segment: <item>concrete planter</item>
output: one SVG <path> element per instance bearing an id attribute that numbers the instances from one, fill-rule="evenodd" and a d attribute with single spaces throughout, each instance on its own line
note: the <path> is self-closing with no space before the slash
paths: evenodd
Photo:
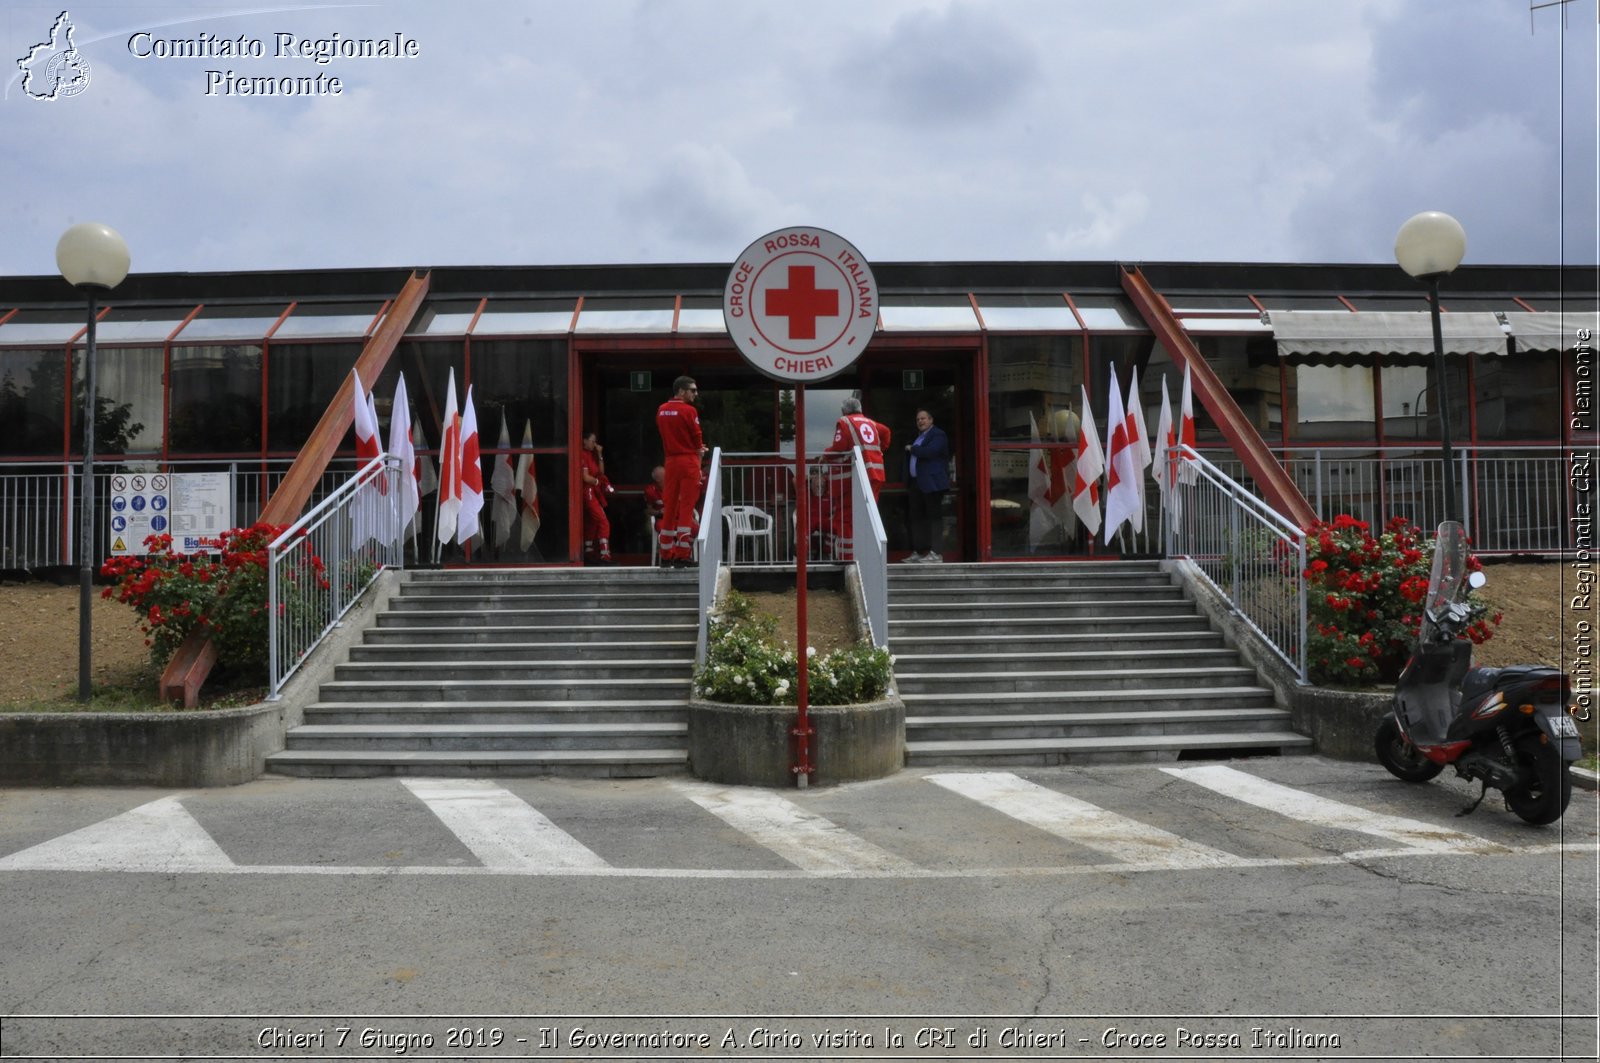
<path id="1" fill-rule="evenodd" d="M 797 714 L 794 706 L 731 705 L 691 699 L 688 710 L 688 739 L 690 770 L 698 779 L 725 784 L 793 788 L 791 731 Z M 812 785 L 826 785 L 887 777 L 903 768 L 905 752 L 905 707 L 896 695 L 868 704 L 810 707 L 808 716 L 815 734 L 811 743 Z"/>
<path id="2" fill-rule="evenodd" d="M 0 715 L 0 784 L 22 786 L 90 785 L 125 785 L 191 787 L 238 785 L 261 775 L 266 755 L 282 748 L 288 707 L 279 702 L 224 710 L 164 713 L 71 713 Z"/>

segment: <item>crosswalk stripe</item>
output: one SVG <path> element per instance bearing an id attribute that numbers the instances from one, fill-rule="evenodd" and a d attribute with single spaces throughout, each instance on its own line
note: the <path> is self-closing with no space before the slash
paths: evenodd
<path id="1" fill-rule="evenodd" d="M 0 859 L 0 870 L 44 870 L 194 872 L 232 871 L 235 865 L 204 828 L 183 808 L 177 795 L 165 797 Z"/>
<path id="2" fill-rule="evenodd" d="M 476 856 L 485 868 L 506 871 L 530 871 L 556 868 L 597 869 L 610 867 L 608 863 L 517 796 L 490 781 L 467 779 L 415 779 L 401 780 Z"/>
<path id="3" fill-rule="evenodd" d="M 1377 836 L 1417 849 L 1442 852 L 1459 851 L 1504 852 L 1505 847 L 1481 838 L 1434 824 L 1375 812 L 1272 782 L 1226 766 L 1214 765 L 1194 768 L 1161 768 L 1164 773 L 1206 788 L 1230 798 L 1307 823 Z M 1345 854 L 1356 858 L 1362 853 Z"/>
<path id="4" fill-rule="evenodd" d="M 812 872 L 857 872 L 862 871 L 904 873 L 917 870 L 915 865 L 843 829 L 826 818 L 807 811 L 791 801 L 768 792 L 742 788 L 734 789 L 706 784 L 675 782 L 673 788 L 707 811 L 801 869 Z"/>
<path id="5" fill-rule="evenodd" d="M 937 785 L 1067 841 L 1090 848 L 1130 863 L 1168 868 L 1192 868 L 1238 866 L 1245 862 L 1240 857 L 1181 837 L 1004 772 L 931 774 L 924 777 Z"/>

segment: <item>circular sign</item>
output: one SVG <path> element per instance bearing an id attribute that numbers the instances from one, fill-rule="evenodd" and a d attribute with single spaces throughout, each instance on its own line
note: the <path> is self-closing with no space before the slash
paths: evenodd
<path id="1" fill-rule="evenodd" d="M 802 384 L 824 380 L 846 370 L 860 355 L 875 331 L 879 308 L 878 289 L 869 264 L 849 242 L 829 231 L 805 227 L 793 227 L 771 232 L 749 245 L 736 260 L 725 285 L 723 311 L 728 333 L 747 362 L 770 377 Z"/>
<path id="2" fill-rule="evenodd" d="M 146 499 L 141 495 L 136 495 L 132 497 L 130 504 L 132 509 L 136 513 L 143 512 L 146 507 Z"/>

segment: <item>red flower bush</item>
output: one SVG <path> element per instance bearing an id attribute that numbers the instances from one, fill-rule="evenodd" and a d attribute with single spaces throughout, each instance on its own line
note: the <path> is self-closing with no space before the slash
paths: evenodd
<path id="1" fill-rule="evenodd" d="M 1318 522 L 1307 530 L 1307 651 L 1309 679 L 1317 684 L 1356 685 L 1395 682 L 1408 657 L 1420 626 L 1435 544 L 1402 517 L 1393 518 L 1375 538 L 1366 523 L 1344 514 L 1330 522 Z M 1466 634 L 1477 644 L 1489 639 L 1502 618 L 1497 613 L 1488 621 L 1476 621 Z M 1475 557 L 1468 559 L 1469 570 L 1481 567 Z"/>
<path id="2" fill-rule="evenodd" d="M 101 594 L 126 603 L 137 612 L 155 665 L 163 666 L 189 634 L 199 629 L 210 636 L 217 648 L 219 669 L 241 678 L 256 678 L 266 673 L 268 645 L 268 547 L 286 526 L 258 523 L 246 529 L 232 529 L 204 544 L 220 549 L 220 554 L 174 554 L 170 535 L 152 535 L 145 540 L 147 555 L 114 557 L 105 562 L 100 573 L 116 581 Z M 329 588 L 321 560 L 308 552 L 296 552 L 302 560 L 279 576 L 284 599 L 279 612 L 286 612 L 310 590 Z"/>

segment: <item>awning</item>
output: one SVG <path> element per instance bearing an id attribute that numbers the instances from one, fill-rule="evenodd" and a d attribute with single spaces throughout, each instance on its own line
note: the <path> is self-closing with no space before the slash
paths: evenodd
<path id="1" fill-rule="evenodd" d="M 1592 312 L 1563 313 L 1557 312 L 1509 312 L 1504 315 L 1513 334 L 1519 351 L 1555 351 L 1573 349 L 1580 340 L 1580 333 L 1586 330 L 1586 342 L 1593 347 L 1600 324 L 1600 313 Z"/>
<path id="2" fill-rule="evenodd" d="M 1369 312 L 1273 310 L 1268 313 L 1280 356 L 1300 362 L 1346 361 L 1390 355 L 1419 359 L 1434 355 L 1431 315 L 1428 311 L 1381 311 Z M 1440 315 L 1444 354 L 1479 354 L 1502 355 L 1507 354 L 1507 333 L 1493 312 L 1459 312 Z"/>

